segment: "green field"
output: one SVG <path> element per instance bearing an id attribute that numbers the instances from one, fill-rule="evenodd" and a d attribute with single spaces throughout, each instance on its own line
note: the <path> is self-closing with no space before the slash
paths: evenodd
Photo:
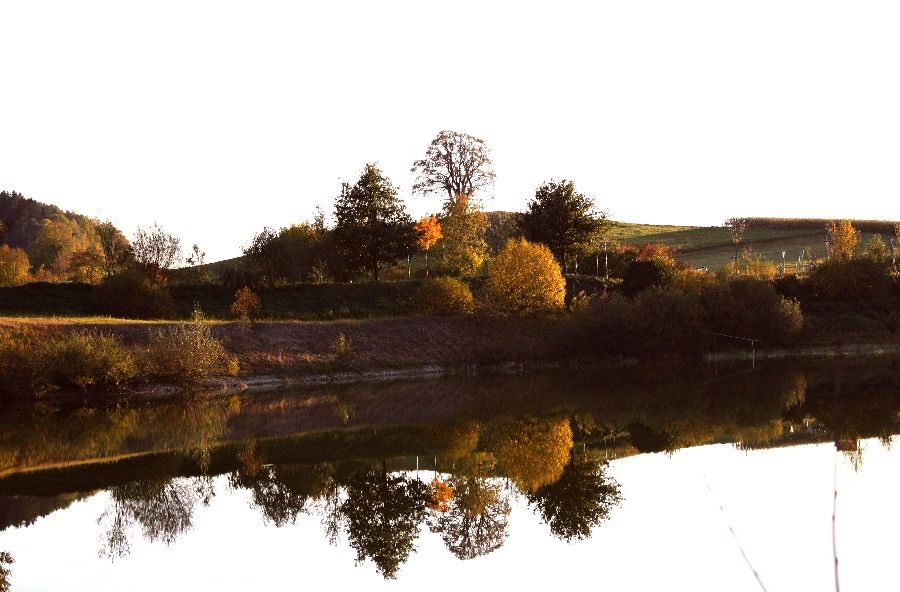
<path id="1" fill-rule="evenodd" d="M 703 227 L 651 225 L 612 222 L 611 241 L 635 245 L 646 244 L 661 244 L 675 248 L 677 258 L 694 267 L 706 267 L 713 271 L 722 270 L 735 254 L 730 232 L 724 227 Z M 753 252 L 780 264 L 784 250 L 788 271 L 793 270 L 802 249 L 816 257 L 825 257 L 824 230 L 780 228 L 755 228 L 751 226 L 744 235 L 741 248 L 751 248 Z M 861 233 L 860 249 L 872 237 L 873 233 Z M 882 235 L 883 241 L 888 242 L 888 235 Z"/>

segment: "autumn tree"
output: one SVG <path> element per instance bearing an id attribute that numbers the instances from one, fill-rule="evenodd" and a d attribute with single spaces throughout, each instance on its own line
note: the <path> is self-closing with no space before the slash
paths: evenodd
<path id="1" fill-rule="evenodd" d="M 567 541 L 590 538 L 592 530 L 608 518 L 613 507 L 619 505 L 622 499 L 618 483 L 612 478 L 605 475 L 606 465 L 595 461 L 572 458 L 557 482 L 544 485 L 533 492 L 527 494 L 528 503 L 539 511 L 540 515 L 555 536 Z"/>
<path id="2" fill-rule="evenodd" d="M 606 214 L 595 212 L 593 200 L 576 191 L 574 183 L 568 180 L 550 180 L 536 189 L 534 198 L 529 202 L 527 211 L 521 216 L 519 224 L 525 238 L 533 242 L 546 244 L 562 266 L 566 267 L 570 258 L 583 256 L 591 252 L 596 237 L 604 226 Z"/>
<path id="3" fill-rule="evenodd" d="M 379 270 L 382 264 L 390 264 L 408 255 L 415 245 L 415 232 L 413 224 L 397 194 L 397 190 L 377 166 L 371 163 L 366 165 L 358 181 L 352 186 L 345 182 L 335 204 L 336 225 L 334 231 L 335 246 L 344 264 L 349 271 L 367 270 L 375 281 L 379 280 Z"/>
<path id="4" fill-rule="evenodd" d="M 259 296 L 248 287 L 241 287 L 236 293 L 235 298 L 230 309 L 232 313 L 238 316 L 242 322 L 247 323 L 257 314 L 261 308 L 261 302 Z"/>
<path id="5" fill-rule="evenodd" d="M 437 246 L 440 266 L 448 273 L 464 276 L 477 275 L 483 268 L 489 257 L 489 247 L 484 237 L 490 221 L 478 205 L 463 194 L 453 200 L 445 203 L 444 212 L 440 220 L 443 236 Z"/>
<path id="6" fill-rule="evenodd" d="M 884 262 L 888 260 L 889 256 L 889 250 L 887 245 L 882 238 L 880 234 L 873 234 L 864 247 L 864 256 L 877 262 Z"/>
<path id="7" fill-rule="evenodd" d="M 96 281 L 102 258 L 98 241 L 89 221 L 85 219 L 77 220 L 58 215 L 51 219 L 42 219 L 40 229 L 31 247 L 31 263 L 37 268 L 42 268 L 51 274 L 54 279 L 92 282 Z"/>
<path id="8" fill-rule="evenodd" d="M 134 261 L 143 272 L 154 281 L 161 283 L 165 282 L 167 270 L 181 261 L 182 255 L 180 239 L 162 229 L 157 223 L 151 229 L 145 230 L 139 227 L 135 235 L 132 247 Z"/>
<path id="9" fill-rule="evenodd" d="M 852 259 L 856 248 L 860 241 L 860 232 L 855 228 L 850 220 L 843 220 L 841 221 L 832 221 L 827 224 L 826 229 L 829 239 L 829 253 L 831 258 L 842 261 L 846 261 Z"/>
<path id="10" fill-rule="evenodd" d="M 11 248 L 7 245 L 0 245 L 0 287 L 7 287 L 23 285 L 28 282 L 30 265 L 29 259 L 27 254 L 24 250 L 16 248 Z"/>
<path id="11" fill-rule="evenodd" d="M 732 242 L 735 248 L 735 258 L 738 259 L 740 246 L 743 239 L 744 234 L 749 226 L 750 222 L 747 218 L 734 217 L 726 220 L 724 226 L 729 230 Z"/>
<path id="12" fill-rule="evenodd" d="M 418 235 L 417 243 L 420 249 L 422 249 L 425 255 L 426 273 L 427 278 L 429 274 L 428 261 L 428 255 L 429 251 L 443 236 L 442 229 L 440 223 L 435 215 L 431 215 L 421 218 L 416 224 L 415 229 Z"/>
<path id="13" fill-rule="evenodd" d="M 510 239 L 490 265 L 485 290 L 490 306 L 497 311 L 525 313 L 563 308 L 565 301 L 566 285 L 560 266 L 546 245 L 532 243 L 524 239 Z"/>
<path id="14" fill-rule="evenodd" d="M 489 150 L 482 139 L 463 133 L 445 130 L 437 135 L 426 150 L 425 158 L 414 162 L 411 172 L 416 173 L 417 177 L 412 189 L 414 193 L 425 194 L 443 194 L 445 203 L 455 202 L 461 196 L 474 197 L 476 193 L 492 186 L 495 178 Z"/>
<path id="15" fill-rule="evenodd" d="M 131 246 L 126 237 L 109 221 L 95 223 L 94 229 L 100 249 L 104 274 L 108 277 L 124 270 L 131 256 Z"/>
<path id="16" fill-rule="evenodd" d="M 573 445 L 573 435 L 568 419 L 550 420 L 531 418 L 511 422 L 497 427 L 493 449 L 495 455 L 504 472 L 522 492 L 534 492 L 546 485 L 555 483 L 560 479 L 567 464 Z"/>

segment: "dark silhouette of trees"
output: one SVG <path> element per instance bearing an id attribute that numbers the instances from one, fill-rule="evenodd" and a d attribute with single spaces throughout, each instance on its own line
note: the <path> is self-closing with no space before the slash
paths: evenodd
<path id="1" fill-rule="evenodd" d="M 231 486 L 249 489 L 252 493 L 252 505 L 260 511 L 265 522 L 270 522 L 277 527 L 294 523 L 301 513 L 305 511 L 308 502 L 313 498 L 320 495 L 325 486 L 326 475 L 312 467 L 297 465 L 264 466 L 255 476 L 239 470 L 228 478 Z"/>
<path id="2" fill-rule="evenodd" d="M 265 285 L 274 285 L 282 281 L 299 282 L 309 281 L 318 268 L 325 266 L 325 262 L 330 258 L 330 243 L 328 231 L 317 223 L 310 224 L 306 222 L 282 228 L 277 231 L 267 227 L 254 236 L 249 245 L 244 248 L 245 264 L 249 275 Z"/>
<path id="3" fill-rule="evenodd" d="M 368 558 L 374 562 L 379 572 L 387 579 L 395 578 L 400 566 L 405 562 L 411 552 L 421 524 L 424 519 L 426 505 L 429 497 L 426 485 L 420 481 L 400 475 L 390 475 L 382 465 L 381 471 L 376 468 L 351 474 L 345 483 L 347 496 L 340 509 L 346 521 L 346 530 L 350 544 L 357 552 L 357 561 L 361 562 Z"/>
<path id="4" fill-rule="evenodd" d="M 605 224 L 606 217 L 605 213 L 595 213 L 593 200 L 576 191 L 573 182 L 568 180 L 550 180 L 536 189 L 534 198 L 529 202 L 527 210 L 520 218 L 519 223 L 524 236 L 530 241 L 546 244 L 565 270 L 570 259 L 590 254 L 598 236 Z"/>
<path id="5" fill-rule="evenodd" d="M 414 193 L 426 194 L 435 193 L 445 193 L 445 202 L 450 203 L 455 202 L 462 194 L 473 198 L 476 193 L 492 186 L 495 178 L 489 151 L 483 140 L 464 133 L 443 130 L 434 138 L 426 151 L 425 158 L 414 162 L 411 172 L 416 173 L 417 177 L 412 189 Z"/>
<path id="6" fill-rule="evenodd" d="M 527 495 L 528 503 L 538 510 L 544 522 L 548 524 L 553 535 L 567 541 L 589 538 L 592 530 L 608 518 L 613 507 L 618 506 L 622 500 L 618 483 L 605 475 L 606 463 L 588 460 L 579 461 L 573 458 L 564 470 L 559 480 L 554 483 L 548 484 Z"/>
<path id="7" fill-rule="evenodd" d="M 338 254 L 348 271 L 354 272 L 364 270 L 370 272 L 374 280 L 378 281 L 380 265 L 396 262 L 416 248 L 416 234 L 413 223 L 397 195 L 397 190 L 374 163 L 366 165 L 356 185 L 343 184 L 341 193 L 335 204 L 336 225 L 334 231 L 335 244 Z"/>

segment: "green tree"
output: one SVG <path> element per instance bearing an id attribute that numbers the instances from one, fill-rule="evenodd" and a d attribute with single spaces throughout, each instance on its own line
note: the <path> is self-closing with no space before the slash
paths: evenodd
<path id="1" fill-rule="evenodd" d="M 880 234 L 873 234 L 865 246 L 864 251 L 864 256 L 877 262 L 884 262 L 888 260 L 889 255 L 889 251 L 888 247 L 882 238 Z"/>
<path id="2" fill-rule="evenodd" d="M 315 220 L 312 224 L 306 222 L 281 228 L 278 232 L 269 228 L 265 228 L 253 237 L 250 244 L 244 250 L 246 266 L 251 275 L 268 285 L 275 285 L 281 282 L 298 282 L 309 281 L 318 266 L 329 257 L 328 231 Z"/>
<path id="3" fill-rule="evenodd" d="M 350 545 L 356 550 L 357 560 L 361 562 L 368 558 L 374 562 L 379 572 L 387 579 L 395 578 L 400 566 L 405 562 L 412 551 L 421 524 L 424 519 L 428 495 L 427 485 L 418 480 L 399 475 L 390 475 L 383 464 L 380 471 L 376 468 L 352 474 L 346 484 L 347 497 L 341 506 L 341 512 L 346 520 L 346 529 Z"/>
<path id="4" fill-rule="evenodd" d="M 582 256 L 591 252 L 597 236 L 604 226 L 606 218 L 605 213 L 596 214 L 592 200 L 576 190 L 573 182 L 568 180 L 550 180 L 536 189 L 534 198 L 529 202 L 527 211 L 521 216 L 519 224 L 525 238 L 533 242 L 546 244 L 564 269 L 570 259 Z"/>
<path id="5" fill-rule="evenodd" d="M 588 460 L 579 462 L 574 457 L 565 468 L 559 480 L 554 483 L 548 484 L 527 495 L 529 505 L 535 506 L 554 535 L 566 541 L 590 538 L 592 530 L 608 518 L 612 508 L 620 504 L 622 500 L 618 483 L 604 474 L 605 464 Z"/>
<path id="6" fill-rule="evenodd" d="M 397 190 L 377 166 L 371 163 L 366 165 L 358 181 L 352 186 L 345 182 L 335 205 L 336 225 L 334 231 L 335 246 L 347 270 L 351 272 L 365 270 L 371 273 L 373 279 L 378 281 L 380 265 L 393 263 L 409 254 L 416 247 L 416 235 L 413 223 L 397 195 Z"/>
<path id="7" fill-rule="evenodd" d="M 484 236 L 489 224 L 488 219 L 477 203 L 470 201 L 466 195 L 461 195 L 456 199 L 445 203 L 441 224 L 443 235 L 437 246 L 439 264 L 444 271 L 451 274 L 465 276 L 473 276 L 480 273 L 489 257 L 489 249 Z"/>
<path id="8" fill-rule="evenodd" d="M 489 151 L 483 140 L 467 134 L 448 130 L 443 130 L 434 138 L 426 151 L 425 158 L 414 162 L 411 172 L 416 173 L 417 177 L 412 189 L 413 193 L 428 194 L 434 193 L 445 194 L 445 203 L 453 203 L 461 196 L 474 197 L 477 192 L 487 189 L 493 184 L 495 177 Z"/>

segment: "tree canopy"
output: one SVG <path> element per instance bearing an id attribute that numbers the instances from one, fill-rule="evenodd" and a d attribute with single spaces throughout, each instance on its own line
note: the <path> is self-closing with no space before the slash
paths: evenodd
<path id="1" fill-rule="evenodd" d="M 568 258 L 580 256 L 590 253 L 603 226 L 606 218 L 605 213 L 595 213 L 593 200 L 576 191 L 574 183 L 568 180 L 550 180 L 536 189 L 534 198 L 529 202 L 527 210 L 520 218 L 520 226 L 525 237 L 530 241 L 546 244 L 562 266 L 566 266 Z"/>
<path id="2" fill-rule="evenodd" d="M 412 189 L 414 193 L 427 194 L 444 193 L 446 201 L 453 202 L 463 195 L 474 197 L 477 192 L 485 190 L 493 184 L 495 177 L 489 151 L 483 140 L 467 134 L 443 129 L 432 141 L 426 151 L 425 158 L 414 162 L 411 172 L 416 173 L 417 177 Z"/>
<path id="3" fill-rule="evenodd" d="M 366 165 L 358 181 L 352 186 L 345 182 L 335 204 L 336 225 L 334 231 L 335 244 L 338 254 L 348 271 L 358 271 L 365 270 L 371 273 L 373 279 L 378 280 L 380 266 L 407 256 L 416 246 L 416 234 L 413 223 L 397 195 L 397 190 L 377 166 L 371 163 Z"/>

